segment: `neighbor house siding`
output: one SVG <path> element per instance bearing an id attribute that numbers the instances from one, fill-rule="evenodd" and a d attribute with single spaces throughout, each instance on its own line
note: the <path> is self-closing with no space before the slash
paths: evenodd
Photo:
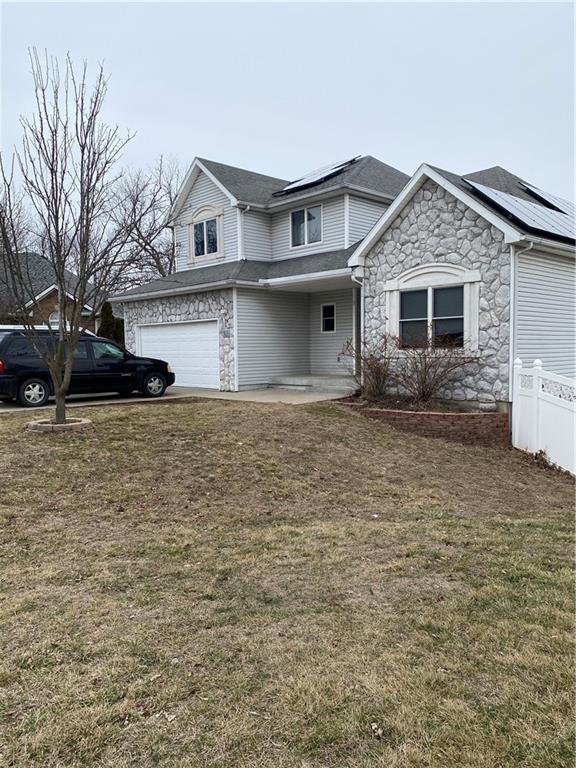
<path id="1" fill-rule="evenodd" d="M 531 365 L 536 358 L 541 359 L 545 370 L 571 376 L 576 374 L 575 354 L 576 350 L 576 329 L 575 264 L 574 259 L 532 251 L 518 255 L 515 278 L 515 357 L 520 357 L 526 365 Z"/>
<path id="2" fill-rule="evenodd" d="M 291 248 L 291 211 L 277 213 L 272 216 L 272 255 L 273 259 L 291 258 L 303 255 L 344 248 L 344 196 L 323 202 L 322 218 L 322 241 L 311 245 Z M 300 210 L 304 205 L 295 206 L 292 210 Z"/>
<path id="3" fill-rule="evenodd" d="M 177 271 L 188 269 L 195 265 L 190 251 L 189 220 L 192 213 L 197 209 L 205 205 L 209 205 L 223 209 L 223 232 L 224 260 L 234 260 L 238 257 L 237 248 L 237 209 L 231 206 L 228 198 L 204 173 L 200 172 L 176 220 L 174 228 L 174 238 L 176 246 L 176 267 Z M 203 265 L 211 263 L 208 259 L 203 259 L 201 263 Z M 216 261 L 221 261 L 223 257 L 219 257 Z"/>
<path id="4" fill-rule="evenodd" d="M 271 216 L 266 213 L 255 211 L 248 211 L 241 214 L 243 218 L 244 246 L 244 258 L 251 259 L 268 260 L 272 258 L 271 237 Z"/>
<path id="5" fill-rule="evenodd" d="M 310 294 L 309 328 L 310 342 L 310 374 L 345 374 L 350 373 L 347 367 L 347 360 L 338 361 L 338 357 L 342 352 L 348 340 L 353 340 L 353 287 L 342 290 Z M 336 331 L 332 333 L 321 333 L 321 305 L 334 303 L 336 308 Z"/>
<path id="6" fill-rule="evenodd" d="M 309 355 L 308 314 L 309 298 L 307 294 L 280 292 L 268 292 L 246 289 L 237 289 L 238 376 L 238 381 L 241 388 L 269 383 L 276 376 L 309 374 Z"/>
<path id="7" fill-rule="evenodd" d="M 352 196 L 349 197 L 349 241 L 351 245 L 363 238 L 380 218 L 386 210 L 388 206 L 380 203 Z"/>

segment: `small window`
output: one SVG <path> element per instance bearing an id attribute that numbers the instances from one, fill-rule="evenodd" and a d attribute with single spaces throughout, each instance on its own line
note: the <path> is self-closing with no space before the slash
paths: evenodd
<path id="1" fill-rule="evenodd" d="M 321 329 L 322 333 L 333 333 L 336 329 L 335 304 L 323 304 L 321 308 Z"/>
<path id="2" fill-rule="evenodd" d="M 218 224 L 217 219 L 214 218 L 193 224 L 194 244 L 194 253 L 195 257 L 200 257 L 217 253 L 218 251 Z"/>
<path id="3" fill-rule="evenodd" d="M 400 338 L 402 347 L 422 347 L 431 343 L 435 346 L 463 346 L 464 338 L 464 307 L 463 286 L 432 288 L 401 292 L 400 297 Z"/>
<path id="4" fill-rule="evenodd" d="M 321 242 L 322 238 L 322 207 L 319 205 L 291 212 L 291 245 L 294 247 Z"/>
<path id="5" fill-rule="evenodd" d="M 106 342 L 93 342 L 92 347 L 93 353 L 96 360 L 119 360 L 124 359 L 124 352 L 114 344 Z"/>

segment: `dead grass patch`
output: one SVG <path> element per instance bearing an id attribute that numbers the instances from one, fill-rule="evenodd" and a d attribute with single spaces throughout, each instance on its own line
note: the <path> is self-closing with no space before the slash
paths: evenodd
<path id="1" fill-rule="evenodd" d="M 0 638 L 1 764 L 6 766 L 81 767 L 371 768 L 567 766 L 573 761 L 571 675 L 573 626 L 572 565 L 573 485 L 568 478 L 535 465 L 525 456 L 504 448 L 467 447 L 403 434 L 355 417 L 336 406 L 260 406 L 222 401 L 189 401 L 156 408 L 138 405 L 91 410 L 95 432 L 75 435 L 40 435 L 23 432 L 26 415 L 3 417 L 0 462 L 1 581 Z"/>

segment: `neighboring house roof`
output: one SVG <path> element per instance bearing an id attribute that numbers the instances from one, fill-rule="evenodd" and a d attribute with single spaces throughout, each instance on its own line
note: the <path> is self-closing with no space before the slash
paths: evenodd
<path id="1" fill-rule="evenodd" d="M 19 255 L 24 262 L 22 269 L 23 279 L 26 283 L 25 290 L 29 297 L 28 305 L 40 299 L 57 289 L 56 282 L 56 274 L 53 266 L 49 260 L 42 255 L 32 252 L 26 252 Z M 67 294 L 73 299 L 78 283 L 78 276 L 66 269 L 65 273 Z M 0 302 L 13 300 L 10 289 L 10 277 L 0 277 Z M 85 308 L 91 309 L 90 305 L 86 303 Z"/>
<path id="2" fill-rule="evenodd" d="M 536 187 L 498 166 L 460 176 L 440 168 L 423 164 L 353 253 L 348 265 L 353 267 L 361 264 L 364 256 L 371 248 L 427 179 L 433 180 L 463 202 L 504 233 L 506 241 L 512 243 L 528 239 L 567 245 L 575 242 L 574 234 L 570 237 L 565 236 L 566 231 L 574 233 L 574 216 L 549 207 L 542 198 L 547 195 L 538 196 Z M 541 221 L 537 226 L 521 211 L 526 205 L 534 210 L 540 209 Z M 486 195 L 486 188 L 505 194 L 502 195 Z M 569 211 L 572 205 L 569 201 L 565 201 L 565 211 Z M 561 227 L 555 226 L 554 219 L 563 221 Z M 512 204 L 514 198 L 518 199 L 518 207 Z M 475 185 L 483 185 L 484 191 Z"/>
<path id="3" fill-rule="evenodd" d="M 184 293 L 190 290 L 197 290 L 207 286 L 255 285 L 265 285 L 267 281 L 348 269 L 347 262 L 357 245 L 356 243 L 348 248 L 271 262 L 246 260 L 228 262 L 177 272 L 133 289 L 121 295 L 111 297 L 111 302 L 129 301 L 151 296 L 168 295 L 172 293 Z"/>
<path id="4" fill-rule="evenodd" d="M 371 156 L 364 156 L 356 159 L 338 172 L 316 182 L 287 192 L 282 190 L 291 182 L 286 180 L 227 165 L 203 158 L 195 158 L 184 180 L 169 216 L 169 221 L 173 222 L 184 205 L 199 172 L 204 172 L 228 197 L 233 205 L 241 203 L 271 210 L 303 197 L 330 190 L 343 189 L 362 191 L 392 200 L 409 180 L 409 176 Z"/>

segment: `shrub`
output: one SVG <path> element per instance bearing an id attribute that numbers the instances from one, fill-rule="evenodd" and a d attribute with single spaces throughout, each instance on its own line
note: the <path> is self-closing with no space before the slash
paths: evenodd
<path id="1" fill-rule="evenodd" d="M 398 339 L 388 334 L 383 334 L 367 342 L 363 341 L 360 348 L 356 349 L 349 339 L 340 356 L 347 360 L 347 366 L 350 372 L 355 378 L 365 398 L 371 400 L 382 398 L 395 383 L 394 365 L 398 354 Z"/>
<path id="2" fill-rule="evenodd" d="M 99 335 L 109 339 L 113 340 L 122 345 L 124 344 L 124 321 L 120 318 L 116 318 L 113 313 L 112 307 L 110 303 L 106 301 L 102 306 L 101 310 L 100 319 L 98 330 Z"/>
<path id="3" fill-rule="evenodd" d="M 434 346 L 428 343 L 417 346 L 402 348 L 400 352 L 395 370 L 395 375 L 399 388 L 409 396 L 414 402 L 425 404 L 440 397 L 443 389 L 451 382 L 463 376 L 465 366 L 478 358 L 466 352 L 462 346 L 447 341 L 441 346 Z"/>

